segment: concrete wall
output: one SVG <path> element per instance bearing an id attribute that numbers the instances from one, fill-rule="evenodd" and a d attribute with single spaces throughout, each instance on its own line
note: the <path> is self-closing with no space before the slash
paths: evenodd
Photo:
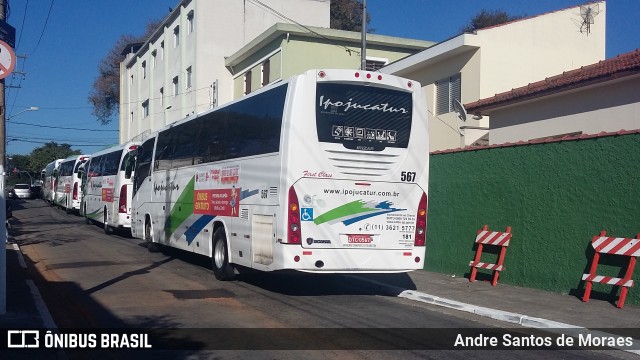
<path id="1" fill-rule="evenodd" d="M 499 282 L 581 296 L 583 292 L 582 274 L 588 270 L 593 253 L 590 243 L 593 236 L 604 230 L 613 237 L 633 237 L 640 232 L 640 147 L 640 133 L 627 135 L 599 137 L 590 139 L 436 154 L 430 156 L 430 167 L 426 270 L 461 276 L 469 273 L 468 265 L 475 253 L 474 242 L 476 231 L 486 224 L 493 230 L 503 231 L 508 226 L 512 226 L 513 238 L 507 251 L 505 263 L 506 270 L 501 273 Z M 620 277 L 620 266 L 626 267 L 627 262 L 609 258 L 602 260 L 598 270 L 599 274 Z M 640 304 L 639 288 L 640 270 L 637 266 L 634 275 L 636 286 L 629 291 L 627 303 Z M 609 295 L 612 287 L 594 283 L 594 290 L 607 299 L 618 299 Z M 482 259 L 493 263 L 497 256 L 488 253 Z"/>
<path id="2" fill-rule="evenodd" d="M 535 139 L 576 132 L 582 132 L 586 134 L 596 134 L 602 132 L 612 132 L 624 129 L 629 130 L 640 129 L 640 75 L 604 83 L 600 85 L 562 93 L 555 96 L 548 96 L 512 106 L 495 110 L 491 116 L 490 144 L 498 144 Z"/>
<path id="3" fill-rule="evenodd" d="M 589 34 L 580 31 L 581 18 L 579 6 L 549 13 L 504 25 L 477 31 L 478 42 L 482 47 L 480 79 L 484 80 L 481 85 L 479 98 L 484 98 L 552 76 L 605 59 L 606 3 L 604 1 L 597 3 L 600 13 L 595 17 Z"/>

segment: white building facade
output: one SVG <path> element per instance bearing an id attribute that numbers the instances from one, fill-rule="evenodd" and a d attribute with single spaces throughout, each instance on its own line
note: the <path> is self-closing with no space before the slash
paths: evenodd
<path id="1" fill-rule="evenodd" d="M 146 42 L 135 47 L 121 64 L 120 75 L 120 143 L 133 139 L 140 139 L 170 123 L 232 100 L 233 96 L 233 76 L 225 66 L 225 57 L 235 52 L 274 24 L 286 20 L 308 25 L 328 28 L 330 19 L 330 0 L 324 0 L 182 0 L 164 21 L 162 26 Z"/>
<path id="2" fill-rule="evenodd" d="M 640 49 L 637 50 L 535 82 L 500 94 L 465 105 L 470 112 L 490 116 L 490 145 L 528 141 L 538 141 L 569 136 L 587 135 L 640 129 Z"/>
<path id="3" fill-rule="evenodd" d="M 604 1 L 599 1 L 526 18 L 460 35 L 437 44 L 423 51 L 382 68 L 381 72 L 406 77 L 420 82 L 423 86 L 429 111 L 430 143 L 432 151 L 458 148 L 467 146 L 488 144 L 490 118 L 486 116 L 473 118 L 472 114 L 468 114 L 466 122 L 462 122 L 454 108 L 455 99 L 463 104 L 472 102 L 570 70 L 605 59 L 605 32 L 606 5 Z M 587 30 L 583 25 L 581 14 L 583 8 L 597 8 L 598 12 Z"/>

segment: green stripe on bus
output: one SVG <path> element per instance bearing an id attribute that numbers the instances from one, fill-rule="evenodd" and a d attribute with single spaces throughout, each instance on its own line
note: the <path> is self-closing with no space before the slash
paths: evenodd
<path id="1" fill-rule="evenodd" d="M 166 220 L 164 228 L 166 238 L 168 239 L 188 217 L 193 214 L 193 207 L 194 191 L 195 177 L 192 178 L 182 192 L 171 210 L 170 214 Z"/>

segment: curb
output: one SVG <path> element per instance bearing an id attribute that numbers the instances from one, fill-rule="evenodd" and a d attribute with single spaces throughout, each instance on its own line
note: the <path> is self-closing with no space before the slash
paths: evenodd
<path id="1" fill-rule="evenodd" d="M 616 337 L 616 335 L 600 331 L 593 331 L 587 328 L 546 319 L 510 312 L 469 304 L 449 299 L 412 290 L 408 290 L 398 287 L 373 280 L 360 277 L 354 275 L 353 277 L 386 289 L 391 292 L 396 293 L 398 297 L 466 312 L 500 321 L 511 323 L 530 328 L 544 329 L 554 333 L 567 335 L 575 337 L 588 334 L 601 337 Z M 640 355 L 640 350 L 634 350 L 618 347 L 612 347 L 615 349 L 638 355 Z M 636 346 L 640 343 L 639 339 L 633 339 Z"/>

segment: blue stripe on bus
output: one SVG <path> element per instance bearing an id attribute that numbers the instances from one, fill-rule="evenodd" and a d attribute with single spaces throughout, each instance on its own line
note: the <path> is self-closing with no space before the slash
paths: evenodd
<path id="1" fill-rule="evenodd" d="M 190 245 L 198 234 L 215 218 L 215 216 L 209 215 L 203 215 L 195 221 L 187 230 L 184 234 L 187 242 Z"/>

